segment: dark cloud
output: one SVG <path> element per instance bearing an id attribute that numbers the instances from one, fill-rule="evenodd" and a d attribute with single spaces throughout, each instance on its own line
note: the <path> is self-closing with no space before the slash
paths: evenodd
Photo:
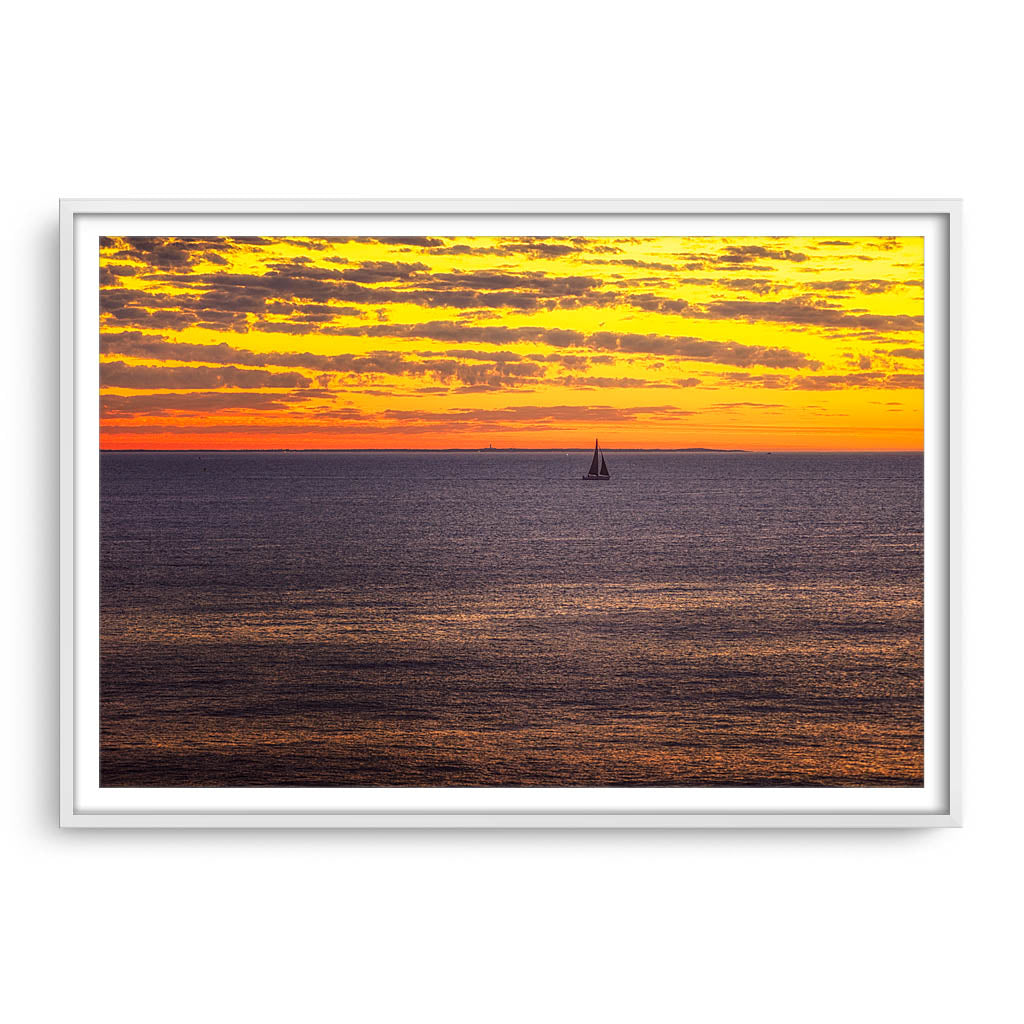
<path id="1" fill-rule="evenodd" d="M 392 324 L 356 325 L 339 328 L 334 333 L 341 336 L 364 337 L 413 338 L 445 342 L 477 344 L 481 343 L 506 344 L 517 342 L 543 343 L 557 347 L 566 347 L 582 345 L 587 337 L 583 332 L 559 328 L 535 327 L 510 327 L 498 325 L 463 324 L 452 321 L 428 321 L 414 324 Z"/>
<path id="2" fill-rule="evenodd" d="M 741 264 L 755 262 L 761 260 L 779 260 L 797 262 L 807 261 L 808 257 L 805 253 L 784 249 L 773 249 L 758 245 L 731 245 L 726 247 L 723 253 L 713 257 L 714 261 L 721 263 Z"/>
<path id="3" fill-rule="evenodd" d="M 223 342 L 215 344 L 200 344 L 167 340 L 166 336 L 149 334 L 137 331 L 106 331 L 100 332 L 100 353 L 181 361 L 200 361 L 211 363 L 256 365 L 302 366 L 325 369 L 305 360 L 300 353 L 258 353 L 233 346 Z M 309 354 L 312 360 L 319 358 Z"/>
<path id="4" fill-rule="evenodd" d="M 595 388 L 645 388 L 666 389 L 685 388 L 697 386 L 702 382 L 696 378 L 681 378 L 663 381 L 629 377 L 611 377 L 576 375 L 565 375 L 561 377 L 552 378 L 548 383 L 572 387 L 580 389 Z"/>
<path id="5" fill-rule="evenodd" d="M 895 374 L 887 375 L 879 370 L 839 375 L 812 375 L 796 377 L 791 380 L 790 386 L 796 390 L 827 391 L 858 387 L 886 389 L 919 388 L 923 386 L 923 376 L 918 374 Z"/>
<path id="6" fill-rule="evenodd" d="M 106 418 L 123 417 L 169 413 L 205 413 L 229 410 L 245 410 L 262 411 L 287 409 L 289 404 L 286 396 L 262 393 L 228 392 L 219 391 L 197 392 L 181 394 L 151 394 L 126 396 L 104 395 L 100 397 L 100 416 Z"/>
<path id="7" fill-rule="evenodd" d="M 587 336 L 584 344 L 589 347 L 612 349 L 619 352 L 656 354 L 696 361 L 741 366 L 765 366 L 775 368 L 820 368 L 821 364 L 800 353 L 783 348 L 740 344 L 736 342 L 706 340 L 690 337 L 601 332 Z"/>
<path id="8" fill-rule="evenodd" d="M 888 389 L 911 389 L 923 387 L 923 374 L 887 373 L 875 370 L 841 374 L 747 374 L 739 372 L 728 372 L 717 375 L 721 381 L 733 384 L 772 389 L 781 389 L 811 391 L 831 391 L 852 388 Z"/>
<path id="9" fill-rule="evenodd" d="M 785 283 L 780 283 L 769 278 L 696 276 L 682 276 L 663 282 L 666 286 L 684 284 L 706 287 L 715 287 L 738 291 L 751 291 L 757 294 L 767 294 L 784 290 L 791 286 Z M 648 293 L 639 295 L 627 296 L 626 301 L 642 308 L 665 312 L 684 312 L 691 306 L 688 302 Z M 673 302 L 677 303 L 674 308 L 668 304 Z"/>
<path id="10" fill-rule="evenodd" d="M 585 333 L 557 328 L 547 328 L 462 325 L 445 321 L 415 324 L 361 325 L 340 329 L 335 333 L 354 336 L 411 337 L 445 341 L 458 341 L 504 343 L 519 341 L 542 342 L 555 347 L 577 347 L 637 354 L 645 353 L 677 357 L 697 361 L 743 366 L 761 365 L 773 367 L 819 368 L 821 364 L 800 353 L 782 348 L 698 339 L 693 337 L 611 332 Z"/>
<path id="11" fill-rule="evenodd" d="M 390 261 L 368 261 L 340 272 L 343 279 L 364 283 L 376 283 L 386 281 L 404 281 L 421 274 L 429 269 L 427 265 L 419 262 L 409 263 L 402 263 Z"/>
<path id="12" fill-rule="evenodd" d="M 650 354 L 703 362 L 740 366 L 766 366 L 776 368 L 820 368 L 820 363 L 798 352 L 778 347 L 746 345 L 735 342 L 706 340 L 691 337 L 609 332 L 585 333 L 558 328 L 463 325 L 445 320 L 415 324 L 370 324 L 332 329 L 334 334 L 355 337 L 410 338 L 449 342 L 505 344 L 517 342 L 542 343 L 555 348 L 571 347 L 630 354 Z M 348 369 L 351 361 L 360 357 L 345 354 L 328 356 L 305 353 L 256 353 L 225 344 L 205 345 L 171 342 L 138 332 L 103 332 L 100 350 L 110 353 L 167 359 L 217 361 L 255 365 L 295 366 L 319 370 Z M 471 358 L 468 350 L 449 350 L 453 358 Z M 494 360 L 495 356 L 480 351 L 480 357 Z M 509 362 L 507 354 L 497 358 Z"/>
<path id="13" fill-rule="evenodd" d="M 718 286 L 733 290 L 750 291 L 761 295 L 781 290 L 784 286 L 765 278 L 715 278 L 712 283 Z"/>
<path id="14" fill-rule="evenodd" d="M 447 394 L 469 394 L 488 393 L 508 390 L 510 385 L 506 382 L 496 382 L 490 383 L 481 383 L 477 384 L 456 386 L 445 389 Z M 532 389 L 527 389 L 524 393 L 533 393 Z"/>
<path id="15" fill-rule="evenodd" d="M 213 325 L 224 331 L 244 332 L 255 329 L 291 334 L 339 334 L 337 319 L 362 313 L 361 307 L 406 303 L 431 308 L 450 308 L 469 311 L 516 310 L 526 313 L 543 310 L 622 306 L 696 318 L 763 320 L 833 328 L 905 331 L 920 329 L 920 317 L 892 317 L 853 311 L 801 297 L 775 302 L 734 299 L 701 304 L 655 291 L 637 291 L 637 282 L 607 281 L 591 274 L 551 274 L 535 270 L 431 271 L 424 262 L 383 261 L 343 262 L 335 267 L 313 266 L 303 257 L 271 263 L 258 274 L 197 270 L 192 263 L 219 254 L 203 249 L 218 240 L 129 239 L 136 260 L 148 260 L 147 290 L 121 287 L 118 275 L 105 274 L 100 309 L 106 321 L 126 327 L 179 330 L 190 326 Z M 730 246 L 723 258 L 733 266 L 768 257 L 793 261 L 806 257 L 791 250 L 749 245 Z M 882 279 L 809 281 L 811 290 L 873 294 L 896 286 Z M 764 295 L 781 287 L 768 278 L 718 277 L 691 281 Z M 502 243 L 509 252 L 550 250 L 578 252 L 584 240 L 526 240 Z M 117 250 L 118 266 L 125 266 L 125 250 Z M 677 286 L 678 279 L 652 282 Z"/>
<path id="16" fill-rule="evenodd" d="M 608 356 L 577 355 L 561 353 L 538 353 L 534 352 L 523 357 L 532 361 L 557 364 L 573 370 L 581 370 L 592 364 L 609 364 L 614 361 L 614 357 Z"/>
<path id="17" fill-rule="evenodd" d="M 719 374 L 719 379 L 730 383 L 774 389 L 785 389 L 789 387 L 792 379 L 790 376 L 782 374 L 749 374 L 738 372 L 731 372 Z"/>
<path id="18" fill-rule="evenodd" d="M 295 261 L 273 264 L 265 272 L 257 274 L 178 272 L 161 274 L 152 279 L 155 284 L 189 291 L 167 291 L 115 288 L 101 290 L 101 313 L 127 326 L 153 326 L 155 310 L 173 311 L 174 317 L 158 321 L 164 326 L 180 328 L 221 315 L 226 329 L 243 330 L 271 323 L 265 316 L 281 302 L 292 304 L 295 312 L 302 312 L 305 303 L 331 304 L 329 308 L 338 315 L 348 312 L 338 304 L 373 305 L 396 303 L 464 309 L 508 308 L 529 311 L 566 305 L 607 304 L 616 301 L 613 293 L 600 294 L 601 279 L 585 276 L 555 276 L 533 271 L 516 274 L 457 272 L 426 274 L 419 264 L 373 263 L 339 269 L 309 266 Z"/>
<path id="19" fill-rule="evenodd" d="M 874 372 L 857 374 L 809 376 L 792 379 L 790 385 L 795 390 L 827 391 L 844 389 L 857 386 L 863 386 L 866 382 L 876 385 L 883 380 L 885 375 L 880 372 Z"/>
<path id="20" fill-rule="evenodd" d="M 608 259 L 602 258 L 589 261 L 601 265 L 627 266 L 639 269 L 649 269 L 670 272 L 674 272 L 680 269 L 678 264 L 669 264 L 665 263 L 625 258 L 615 259 Z"/>
<path id="21" fill-rule="evenodd" d="M 101 288 L 106 288 L 115 287 L 119 284 L 120 278 L 133 276 L 138 272 L 138 268 L 124 264 L 110 264 L 108 263 L 101 266 L 99 274 L 99 283 Z"/>
<path id="22" fill-rule="evenodd" d="M 666 381 L 653 381 L 648 379 L 627 377 L 607 377 L 593 376 L 567 375 L 553 379 L 552 383 L 580 389 L 599 388 L 672 388 L 678 386 L 673 383 Z"/>
<path id="23" fill-rule="evenodd" d="M 786 408 L 782 403 L 765 403 L 749 401 L 738 401 L 740 402 L 718 403 L 713 404 L 709 408 L 715 410 L 721 410 L 725 411 L 749 408 L 772 409 Z"/>
<path id="24" fill-rule="evenodd" d="M 369 236 L 359 241 L 376 242 L 386 244 L 410 246 L 424 248 L 437 248 L 444 247 L 446 243 L 444 239 L 424 236 Z"/>
<path id="25" fill-rule="evenodd" d="M 279 388 L 308 388 L 310 380 L 298 372 L 277 372 L 261 369 L 241 368 L 234 366 L 171 367 L 127 364 L 122 361 L 100 363 L 100 386 L 144 390 L 164 388 L 175 389 L 221 388 L 233 387 L 246 388 L 266 387 Z"/>
<path id="26" fill-rule="evenodd" d="M 451 288 L 460 292 L 473 291 L 525 290 L 543 297 L 568 296 L 578 297 L 603 286 L 604 282 L 599 278 L 583 275 L 556 276 L 534 271 L 512 273 L 495 271 L 487 272 L 454 271 L 449 273 L 433 273 L 426 279 L 430 287 L 436 289 Z"/>
<path id="27" fill-rule="evenodd" d="M 248 329 L 247 311 L 257 308 L 261 298 L 254 293 L 229 296 L 226 292 L 213 289 L 201 296 L 117 287 L 106 287 L 100 289 L 100 312 L 107 320 L 123 326 L 178 330 L 201 323 L 213 323 L 220 329 L 243 331 Z M 228 306 L 229 300 L 234 300 L 235 309 Z"/>
<path id="28" fill-rule="evenodd" d="M 879 279 L 841 279 L 837 280 L 802 280 L 797 287 L 838 293 L 854 291 L 863 294 L 878 294 L 888 292 L 900 286 L 900 282 L 890 281 Z"/>
<path id="29" fill-rule="evenodd" d="M 564 406 L 520 406 L 497 409 L 459 409 L 446 412 L 437 412 L 417 410 L 388 410 L 382 414 L 384 418 L 400 422 L 409 421 L 439 425 L 449 425 L 456 422 L 496 424 L 522 422 L 537 424 L 560 422 L 614 422 L 633 421 L 643 417 L 654 416 L 663 419 L 694 415 L 692 411 L 679 409 L 669 405 L 620 408 L 605 406 Z"/>
<path id="30" fill-rule="evenodd" d="M 924 378 L 923 374 L 901 373 L 896 373 L 890 375 L 886 380 L 886 388 L 898 388 L 919 389 L 924 387 Z"/>
<path id="31" fill-rule="evenodd" d="M 919 315 L 895 314 L 875 314 L 845 310 L 839 307 L 818 302 L 802 297 L 775 301 L 759 301 L 740 299 L 722 300 L 691 308 L 689 315 L 697 318 L 730 319 L 787 323 L 824 328 L 845 328 L 874 331 L 920 331 L 923 327 L 923 317 Z"/>
<path id="32" fill-rule="evenodd" d="M 539 236 L 534 237 L 516 236 L 498 239 L 495 251 L 499 254 L 526 254 L 541 257 L 559 257 L 592 253 L 618 253 L 622 250 L 617 246 L 608 244 L 604 241 L 585 237 Z"/>
<path id="33" fill-rule="evenodd" d="M 458 358 L 441 358 L 432 353 L 417 353 L 414 359 L 400 352 L 379 351 L 361 355 L 345 354 L 327 357 L 335 371 L 366 376 L 385 374 L 393 376 L 426 376 L 449 385 L 472 387 L 482 390 L 501 390 L 517 388 L 543 377 L 546 372 L 545 366 L 523 360 L 494 360 L 482 362 L 465 362 Z"/>
<path id="34" fill-rule="evenodd" d="M 649 311 L 676 314 L 689 315 L 692 309 L 696 308 L 688 300 L 666 297 L 652 293 L 633 293 L 621 299 L 624 304 Z"/>
<path id="35" fill-rule="evenodd" d="M 498 252 L 515 253 L 525 253 L 538 256 L 554 257 L 575 254 L 579 251 L 577 247 L 571 244 L 552 242 L 547 242 L 539 241 L 528 241 L 508 242 L 499 246 Z"/>
<path id="36" fill-rule="evenodd" d="M 538 416 L 536 406 L 484 412 L 468 409 L 441 414 L 406 410 L 384 415 L 390 422 L 371 421 L 354 409 L 328 410 L 305 415 L 301 421 L 276 419 L 271 422 L 247 422 L 244 426 L 246 435 L 322 435 L 325 439 L 394 434 L 397 425 L 404 435 L 430 435 L 440 427 L 450 432 L 476 434 L 483 427 L 499 426 L 505 431 L 527 431 L 534 428 L 576 422 L 590 425 L 627 422 L 643 417 L 665 422 L 694 414 L 689 411 L 664 406 L 617 410 L 601 406 L 541 408 Z M 161 435 L 195 436 L 239 433 L 239 424 L 206 424 L 199 421 L 194 424 L 182 423 L 161 423 L 158 429 Z M 128 422 L 105 424 L 104 433 L 130 436 L 152 433 L 153 426 Z"/>
<path id="37" fill-rule="evenodd" d="M 466 349 L 450 349 L 439 354 L 449 357 L 476 360 L 481 360 L 501 363 L 508 362 L 522 362 L 526 357 L 518 353 L 506 351 L 493 351 Z M 422 352 L 417 354 L 421 356 L 436 356 L 438 353 Z"/>
<path id="38" fill-rule="evenodd" d="M 195 423 L 171 423 L 161 422 L 158 426 L 129 422 L 123 423 L 104 423 L 103 430 L 104 435 L 136 436 L 153 434 L 191 437 L 211 435 L 237 435 L 241 430 L 248 436 L 267 434 L 272 436 L 293 435 L 330 435 L 343 426 L 345 435 L 390 432 L 391 427 L 366 425 L 356 422 L 362 417 L 354 411 L 346 416 L 343 410 L 333 415 L 328 422 L 314 422 L 305 416 L 297 421 L 274 419 L 268 422 L 248 421 L 243 424 L 210 424 L 197 415 Z"/>
<path id="39" fill-rule="evenodd" d="M 883 354 L 896 357 L 915 359 L 924 359 L 924 352 L 923 348 L 909 348 L 899 348 L 884 350 Z"/>
<path id="40" fill-rule="evenodd" d="M 234 241 L 222 238 L 139 237 L 131 236 L 116 238 L 104 237 L 100 239 L 100 247 L 114 254 L 120 259 L 138 262 L 148 267 L 167 269 L 184 268 L 214 257 L 213 262 L 221 263 L 225 262 L 219 253 L 235 248 Z"/>
<path id="41" fill-rule="evenodd" d="M 447 256 L 454 255 L 491 255 L 500 252 L 496 248 L 490 247 L 480 247 L 463 244 L 456 244 L 445 247 L 443 255 Z"/>

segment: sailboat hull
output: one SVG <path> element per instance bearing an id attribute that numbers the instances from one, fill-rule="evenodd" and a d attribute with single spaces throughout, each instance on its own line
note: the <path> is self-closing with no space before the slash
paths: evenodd
<path id="1" fill-rule="evenodd" d="M 599 480 L 606 481 L 610 479 L 610 476 L 603 476 L 595 474 L 587 474 L 582 477 L 583 480 Z"/>

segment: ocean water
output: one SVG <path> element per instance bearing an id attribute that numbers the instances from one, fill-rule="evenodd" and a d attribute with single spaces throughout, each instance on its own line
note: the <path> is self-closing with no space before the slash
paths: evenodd
<path id="1" fill-rule="evenodd" d="M 610 451 L 608 482 L 583 482 L 590 452 L 468 452 L 102 453 L 101 458 L 101 785 L 110 786 L 920 786 L 923 780 L 922 459 L 919 454 L 697 454 Z"/>

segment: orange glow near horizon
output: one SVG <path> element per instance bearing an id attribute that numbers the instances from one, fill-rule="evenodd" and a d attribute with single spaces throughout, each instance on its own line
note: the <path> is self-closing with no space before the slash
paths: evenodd
<path id="1" fill-rule="evenodd" d="M 597 435 L 608 449 L 706 447 L 757 450 L 921 450 L 923 439 L 923 241 L 920 237 L 404 238 L 102 238 L 100 242 L 101 447 L 105 449 L 184 449 L 587 448 Z"/>

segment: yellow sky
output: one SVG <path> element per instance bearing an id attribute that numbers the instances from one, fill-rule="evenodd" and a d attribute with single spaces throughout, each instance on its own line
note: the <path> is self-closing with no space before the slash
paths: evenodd
<path id="1" fill-rule="evenodd" d="M 923 436 L 923 241 L 920 237 L 402 238 L 131 238 L 101 239 L 101 445 L 105 448 L 372 448 L 587 447 L 597 435 L 606 447 L 705 447 L 762 450 L 920 450 Z"/>

